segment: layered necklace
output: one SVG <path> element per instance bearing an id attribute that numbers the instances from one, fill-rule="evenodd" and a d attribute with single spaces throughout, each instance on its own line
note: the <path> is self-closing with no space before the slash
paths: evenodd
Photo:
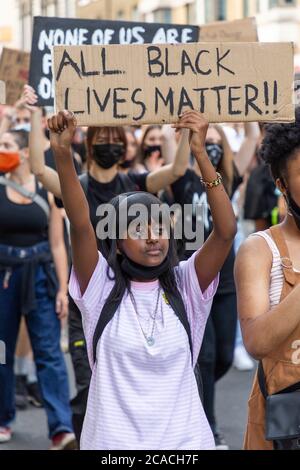
<path id="1" fill-rule="evenodd" d="M 136 314 L 141 330 L 146 341 L 149 346 L 153 346 L 155 344 L 154 333 L 156 320 L 158 309 L 159 299 L 160 297 L 161 287 L 159 287 L 157 297 L 155 309 L 154 314 L 150 314 L 150 318 L 153 320 L 150 334 L 145 332 L 142 326 L 140 321 L 137 307 L 135 299 L 131 291 L 129 291 L 130 298 Z"/>

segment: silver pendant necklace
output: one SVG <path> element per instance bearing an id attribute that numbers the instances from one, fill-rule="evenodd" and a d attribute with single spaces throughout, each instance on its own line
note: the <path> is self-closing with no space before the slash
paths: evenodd
<path id="1" fill-rule="evenodd" d="M 161 288 L 160 286 L 158 290 L 156 305 L 155 310 L 153 317 L 150 313 L 150 318 L 152 318 L 153 322 L 152 326 L 151 333 L 150 335 L 146 334 L 142 327 L 141 323 L 139 319 L 139 316 L 135 299 L 131 291 L 129 291 L 130 298 L 136 314 L 141 330 L 146 341 L 149 346 L 153 346 L 155 344 L 154 333 L 155 326 L 159 300 L 160 296 Z"/>

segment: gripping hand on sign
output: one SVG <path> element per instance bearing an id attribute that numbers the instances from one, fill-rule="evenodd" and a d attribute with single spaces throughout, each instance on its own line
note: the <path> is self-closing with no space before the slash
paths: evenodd
<path id="1" fill-rule="evenodd" d="M 189 140 L 191 152 L 192 152 L 194 156 L 199 156 L 203 154 L 206 154 L 205 145 L 206 136 L 209 124 L 204 115 L 196 111 L 190 110 L 183 113 L 180 117 L 177 123 L 171 126 L 177 130 L 186 128 L 190 130 Z"/>

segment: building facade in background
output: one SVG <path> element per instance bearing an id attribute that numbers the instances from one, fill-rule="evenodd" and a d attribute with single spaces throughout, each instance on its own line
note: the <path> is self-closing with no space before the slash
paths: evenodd
<path id="1" fill-rule="evenodd" d="M 300 0 L 0 0 L 1 10 L 4 14 L 0 20 L 0 47 L 10 43 L 22 49 L 30 50 L 32 30 L 33 16 L 37 15 L 102 19 L 177 23 L 182 24 L 200 24 L 222 20 L 233 20 L 256 15 L 259 27 L 259 36 L 261 41 L 293 41 L 296 45 L 296 52 L 300 55 Z"/>
<path id="2" fill-rule="evenodd" d="M 9 0 L 17 4 L 18 14 L 18 24 L 19 48 L 30 52 L 31 46 L 33 19 L 34 16 L 47 16 L 70 17 L 76 17 L 76 10 L 77 0 Z"/>

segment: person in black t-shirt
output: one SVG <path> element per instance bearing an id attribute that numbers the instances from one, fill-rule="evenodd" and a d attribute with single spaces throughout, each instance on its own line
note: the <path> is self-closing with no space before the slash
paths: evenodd
<path id="1" fill-rule="evenodd" d="M 214 299 L 212 310 L 207 323 L 201 350 L 198 360 L 203 380 L 203 388 L 204 408 L 215 438 L 217 448 L 227 448 L 224 440 L 217 428 L 214 411 L 214 401 L 215 383 L 227 373 L 232 364 L 235 342 L 237 317 L 236 296 L 233 271 L 235 257 L 233 246 L 220 273 L 220 280 L 218 289 Z M 193 232 L 196 227 L 196 206 L 200 204 L 203 208 L 202 221 L 204 228 L 204 239 L 208 238 L 212 230 L 212 219 L 207 200 L 207 194 L 200 180 L 201 176 L 198 165 L 194 164 L 192 168 L 188 169 L 184 176 L 171 185 L 175 203 L 179 203 L 183 207 L 185 203 L 193 206 Z M 209 127 L 206 142 L 206 151 L 217 171 L 222 175 L 226 192 L 231 196 L 242 181 L 234 165 L 232 152 L 224 132 L 221 127 Z M 187 251 L 185 247 L 187 240 L 183 238 L 179 251 L 180 260 L 188 259 L 194 251 Z"/>

